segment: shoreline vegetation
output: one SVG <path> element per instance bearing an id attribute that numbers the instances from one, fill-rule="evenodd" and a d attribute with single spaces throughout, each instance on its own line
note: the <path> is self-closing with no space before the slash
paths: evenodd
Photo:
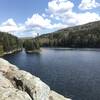
<path id="1" fill-rule="evenodd" d="M 24 40 L 23 44 L 23 48 L 25 48 L 26 53 L 39 53 L 40 51 L 40 44 L 38 39 L 32 38 L 34 39 L 28 39 Z"/>
<path id="2" fill-rule="evenodd" d="M 10 54 L 21 50 L 16 50 L 20 48 L 20 49 L 24 48 L 26 52 L 27 53 L 31 53 L 40 52 L 40 47 L 51 47 L 49 48 L 56 47 L 63 47 L 75 49 L 80 48 L 84 49 L 85 48 L 100 48 L 100 30 L 99 25 L 100 27 L 100 21 L 95 21 L 97 22 L 92 22 L 87 24 L 71 27 L 62 29 L 52 33 L 44 34 L 39 36 L 38 32 L 37 35 L 38 36 L 34 38 L 30 37 L 32 38 L 19 38 L 8 33 L 4 32 L 0 32 L 0 55 Z"/>
<path id="3" fill-rule="evenodd" d="M 0 32 L 0 56 L 1 56 L 13 53 L 17 52 L 22 50 L 23 46 L 22 45 L 22 40 L 17 37 L 6 32 Z"/>
<path id="4" fill-rule="evenodd" d="M 5 55 L 9 55 L 15 53 L 22 51 L 22 48 L 18 48 L 20 49 L 17 49 L 7 52 L 2 53 L 0 56 L 1 57 Z"/>

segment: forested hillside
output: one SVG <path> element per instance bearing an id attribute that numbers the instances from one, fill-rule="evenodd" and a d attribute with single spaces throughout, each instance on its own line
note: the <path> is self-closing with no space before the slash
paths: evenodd
<path id="1" fill-rule="evenodd" d="M 1 55 L 6 52 L 10 52 L 10 51 L 18 49 L 22 47 L 22 45 L 21 40 L 17 38 L 17 37 L 10 34 L 4 32 L 0 32 L 0 55 Z"/>
<path id="2" fill-rule="evenodd" d="M 87 48 L 100 48 L 100 21 L 95 21 L 97 22 L 93 22 L 86 24 L 78 26 L 72 27 L 67 28 L 59 30 L 55 32 L 42 35 L 39 38 L 39 40 L 41 44 L 41 46 L 44 46 L 48 47 L 46 46 L 55 47 L 72 47 Z"/>

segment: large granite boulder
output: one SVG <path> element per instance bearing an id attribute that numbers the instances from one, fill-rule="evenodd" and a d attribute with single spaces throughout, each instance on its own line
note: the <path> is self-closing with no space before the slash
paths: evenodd
<path id="1" fill-rule="evenodd" d="M 25 71 L 21 70 L 19 70 L 16 66 L 11 64 L 7 61 L 1 58 L 0 59 L 0 98 L 1 98 L 0 100 L 14 100 L 12 99 L 17 100 L 72 100 L 67 98 L 66 98 L 63 96 L 55 92 L 50 90 L 50 87 L 40 80 L 41 79 Z"/>
<path id="2" fill-rule="evenodd" d="M 7 79 L 4 75 L 4 73 L 0 72 L 0 100 L 32 100 L 30 96 L 25 92 L 15 88 L 11 82 L 9 82 L 11 81 Z"/>
<path id="3" fill-rule="evenodd" d="M 36 77 L 25 71 L 21 70 L 12 70 L 14 71 L 9 71 L 7 74 L 7 76 L 14 84 L 17 88 L 23 91 L 25 91 L 30 95 L 33 100 L 48 100 L 48 97 L 50 90 L 49 86 L 48 86 L 37 77 Z"/>
<path id="4" fill-rule="evenodd" d="M 10 88 L 0 87 L 0 100 L 32 100 L 30 96 L 25 92 L 17 89 L 15 88 Z"/>

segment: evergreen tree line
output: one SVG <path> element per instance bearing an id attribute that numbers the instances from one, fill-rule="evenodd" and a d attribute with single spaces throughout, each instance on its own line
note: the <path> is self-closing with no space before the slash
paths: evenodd
<path id="1" fill-rule="evenodd" d="M 29 51 L 39 50 L 40 49 L 40 45 L 38 39 L 33 39 L 35 38 L 31 39 L 28 39 L 24 40 L 23 44 L 23 48 L 24 47 L 26 52 Z"/>
<path id="2" fill-rule="evenodd" d="M 0 32 L 0 55 L 5 52 L 9 52 L 16 49 L 22 48 L 22 44 L 21 40 L 17 38 L 17 37 L 12 35 L 5 32 Z"/>
<path id="3" fill-rule="evenodd" d="M 93 28 L 89 28 L 89 27 L 85 29 L 77 29 L 79 30 L 72 29 L 69 31 L 68 29 L 64 30 L 57 31 L 57 32 L 44 35 L 40 36 L 39 39 L 42 47 L 65 47 L 80 48 L 100 48 L 100 29 L 98 25 L 97 27 Z"/>

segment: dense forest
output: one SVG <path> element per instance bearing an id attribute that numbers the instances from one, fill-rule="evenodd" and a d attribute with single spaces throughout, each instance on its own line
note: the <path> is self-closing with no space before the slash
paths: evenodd
<path id="1" fill-rule="evenodd" d="M 20 48 L 22 48 L 22 44 L 21 40 L 17 38 L 17 37 L 12 35 L 5 32 L 0 32 L 0 55 L 3 55 L 1 54 L 6 53 L 11 51 L 16 50 Z"/>
<path id="2" fill-rule="evenodd" d="M 24 39 L 23 46 L 24 47 L 26 52 L 33 52 L 40 49 L 40 45 L 38 39 L 37 37 L 37 39 L 33 38 L 31 39 Z"/>
<path id="3" fill-rule="evenodd" d="M 42 35 L 38 37 L 39 39 L 39 41 L 42 47 L 65 47 L 80 48 L 100 48 L 100 21 L 95 21 L 97 22 L 92 22 L 87 24 L 76 26 L 63 29 L 59 30 L 55 32 Z"/>

